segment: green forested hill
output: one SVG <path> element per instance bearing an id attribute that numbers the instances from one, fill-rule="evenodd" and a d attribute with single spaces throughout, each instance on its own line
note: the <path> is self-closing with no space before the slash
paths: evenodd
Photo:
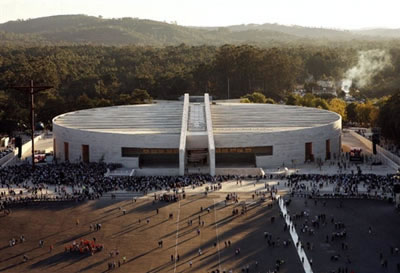
<path id="1" fill-rule="evenodd" d="M 328 43 L 334 41 L 370 40 L 374 37 L 362 33 L 320 28 L 312 28 L 296 26 L 286 26 L 275 24 L 251 25 L 240 25 L 225 27 L 188 27 L 162 22 L 132 18 L 106 19 L 83 15 L 61 15 L 25 20 L 11 21 L 0 25 L 0 43 L 24 44 L 64 44 L 126 45 L 130 44 L 158 46 L 175 45 L 183 43 L 191 45 L 203 45 L 242 44 L 249 43 L 261 45 L 277 45 L 295 42 L 305 42 L 314 43 L 318 41 Z M 396 37 L 396 35 L 390 37 L 386 34 L 385 38 Z"/>
<path id="2" fill-rule="evenodd" d="M 182 26 L 149 20 L 142 20 L 133 18 L 105 19 L 82 15 L 64 15 L 40 18 L 23 21 L 11 21 L 0 25 L 0 35 L 2 35 L 2 42 L 13 42 L 15 43 L 24 41 L 36 43 L 69 44 L 67 43 L 77 44 L 127 45 L 130 44 L 159 46 L 184 44 L 199 45 L 204 44 L 217 45 L 227 43 L 244 43 L 249 42 L 260 43 L 274 41 L 285 41 L 296 40 L 298 37 L 270 30 L 260 30 L 232 31 L 228 28 L 208 29 L 186 27 Z"/>
<path id="3" fill-rule="evenodd" d="M 378 29 L 373 29 L 361 30 L 353 31 L 356 33 L 361 35 L 368 36 L 383 38 L 392 38 L 399 39 L 400 37 L 400 29 L 390 29 L 380 28 Z"/>
<path id="4" fill-rule="evenodd" d="M 328 39 L 345 40 L 358 38 L 362 38 L 349 31 L 345 30 L 340 30 L 321 28 L 317 28 L 297 26 L 288 26 L 276 24 L 271 24 L 267 23 L 260 25 L 256 24 L 242 25 L 238 25 L 227 27 L 232 31 L 245 31 L 252 30 L 273 31 L 278 32 L 297 37 L 315 39 L 315 38 L 319 39 L 324 38 Z"/>

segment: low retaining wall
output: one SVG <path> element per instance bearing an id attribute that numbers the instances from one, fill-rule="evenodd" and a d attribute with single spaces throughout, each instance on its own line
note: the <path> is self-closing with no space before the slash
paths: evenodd
<path id="1" fill-rule="evenodd" d="M 14 164 L 17 161 L 18 157 L 18 149 L 15 149 L 14 152 L 4 157 L 7 158 L 5 161 L 3 157 L 0 161 L 0 167 L 3 167 Z M 22 151 L 21 155 L 23 156 L 23 155 L 31 150 L 31 145 L 32 141 L 31 140 L 22 145 Z M 45 136 L 45 133 L 42 133 L 34 138 L 34 143 L 36 143 Z"/>
<path id="2" fill-rule="evenodd" d="M 15 156 L 15 152 L 13 152 L 9 153 L 9 154 L 5 156 L 0 159 L 0 166 L 1 166 L 11 159 Z"/>
<path id="3" fill-rule="evenodd" d="M 178 176 L 179 174 L 179 168 L 145 168 L 143 169 L 135 169 L 134 174 L 134 176 Z"/>
<path id="4" fill-rule="evenodd" d="M 31 140 L 22 145 L 22 155 L 23 155 L 31 150 L 32 143 Z M 43 138 L 45 134 L 44 133 L 39 135 L 35 137 L 34 138 L 34 143 L 35 143 L 39 140 Z"/>
<path id="5" fill-rule="evenodd" d="M 378 145 L 377 146 L 377 151 L 381 152 L 383 154 L 398 165 L 400 165 L 400 157 L 385 149 Z"/>
<path id="6" fill-rule="evenodd" d="M 249 176 L 257 176 L 264 175 L 264 172 L 262 168 L 216 168 L 216 175 L 230 175 Z"/>
<path id="7" fill-rule="evenodd" d="M 216 168 L 216 175 L 226 175 L 253 176 L 257 176 L 264 175 L 264 172 L 262 168 Z M 143 169 L 135 169 L 134 176 L 179 176 L 179 168 L 145 168 Z M 200 173 L 204 174 L 208 174 L 205 169 L 200 169 Z M 196 169 L 188 173 L 194 174 L 199 173 Z"/>

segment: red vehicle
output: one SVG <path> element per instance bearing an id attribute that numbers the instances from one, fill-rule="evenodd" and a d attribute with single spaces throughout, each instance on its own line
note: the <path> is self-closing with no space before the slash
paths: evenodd
<path id="1" fill-rule="evenodd" d="M 68 252 L 74 252 L 82 254 L 85 253 L 93 253 L 93 254 L 102 250 L 105 247 L 101 244 L 96 244 L 95 241 L 85 240 L 87 239 L 81 239 L 79 243 L 76 243 L 74 240 L 73 244 L 65 246 L 65 251 Z"/>
<path id="2" fill-rule="evenodd" d="M 46 158 L 46 154 L 35 154 L 34 158 L 35 162 L 36 163 L 40 163 L 45 162 Z"/>
<path id="3" fill-rule="evenodd" d="M 357 147 L 352 147 L 350 151 L 350 155 L 349 160 L 355 162 L 363 162 L 363 160 L 362 149 Z"/>

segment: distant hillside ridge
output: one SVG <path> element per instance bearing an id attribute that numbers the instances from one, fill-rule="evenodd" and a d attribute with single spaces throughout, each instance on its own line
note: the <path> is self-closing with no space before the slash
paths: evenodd
<path id="1" fill-rule="evenodd" d="M 390 30 L 358 31 L 338 30 L 322 28 L 314 28 L 298 26 L 287 26 L 276 24 L 258 24 L 239 25 L 224 27 L 191 27 L 144 19 L 128 18 L 105 19 L 98 17 L 83 15 L 60 15 L 34 19 L 11 21 L 0 24 L 0 44 L 46 44 L 84 44 L 107 45 L 113 46 L 134 44 L 139 45 L 159 46 L 176 45 L 184 43 L 190 45 L 203 45 L 242 44 L 246 43 L 264 45 L 262 44 L 276 45 L 303 41 L 313 42 L 317 40 L 326 41 L 337 41 L 370 40 L 376 37 L 385 38 L 400 38 L 400 30 Z"/>

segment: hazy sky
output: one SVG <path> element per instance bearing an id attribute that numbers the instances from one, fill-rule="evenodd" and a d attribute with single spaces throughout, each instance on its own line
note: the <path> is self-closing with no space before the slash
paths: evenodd
<path id="1" fill-rule="evenodd" d="M 298 25 L 335 28 L 360 28 L 381 27 L 400 28 L 400 0 L 269 0 L 127 0 L 0 0 L 0 23 L 11 20 L 32 18 L 63 14 L 84 14 L 97 16 L 101 15 L 105 18 L 134 17 L 170 22 L 175 21 L 181 25 L 204 26 L 223 26 L 237 24 L 260 23 L 276 23 L 290 25 L 294 24 Z"/>

